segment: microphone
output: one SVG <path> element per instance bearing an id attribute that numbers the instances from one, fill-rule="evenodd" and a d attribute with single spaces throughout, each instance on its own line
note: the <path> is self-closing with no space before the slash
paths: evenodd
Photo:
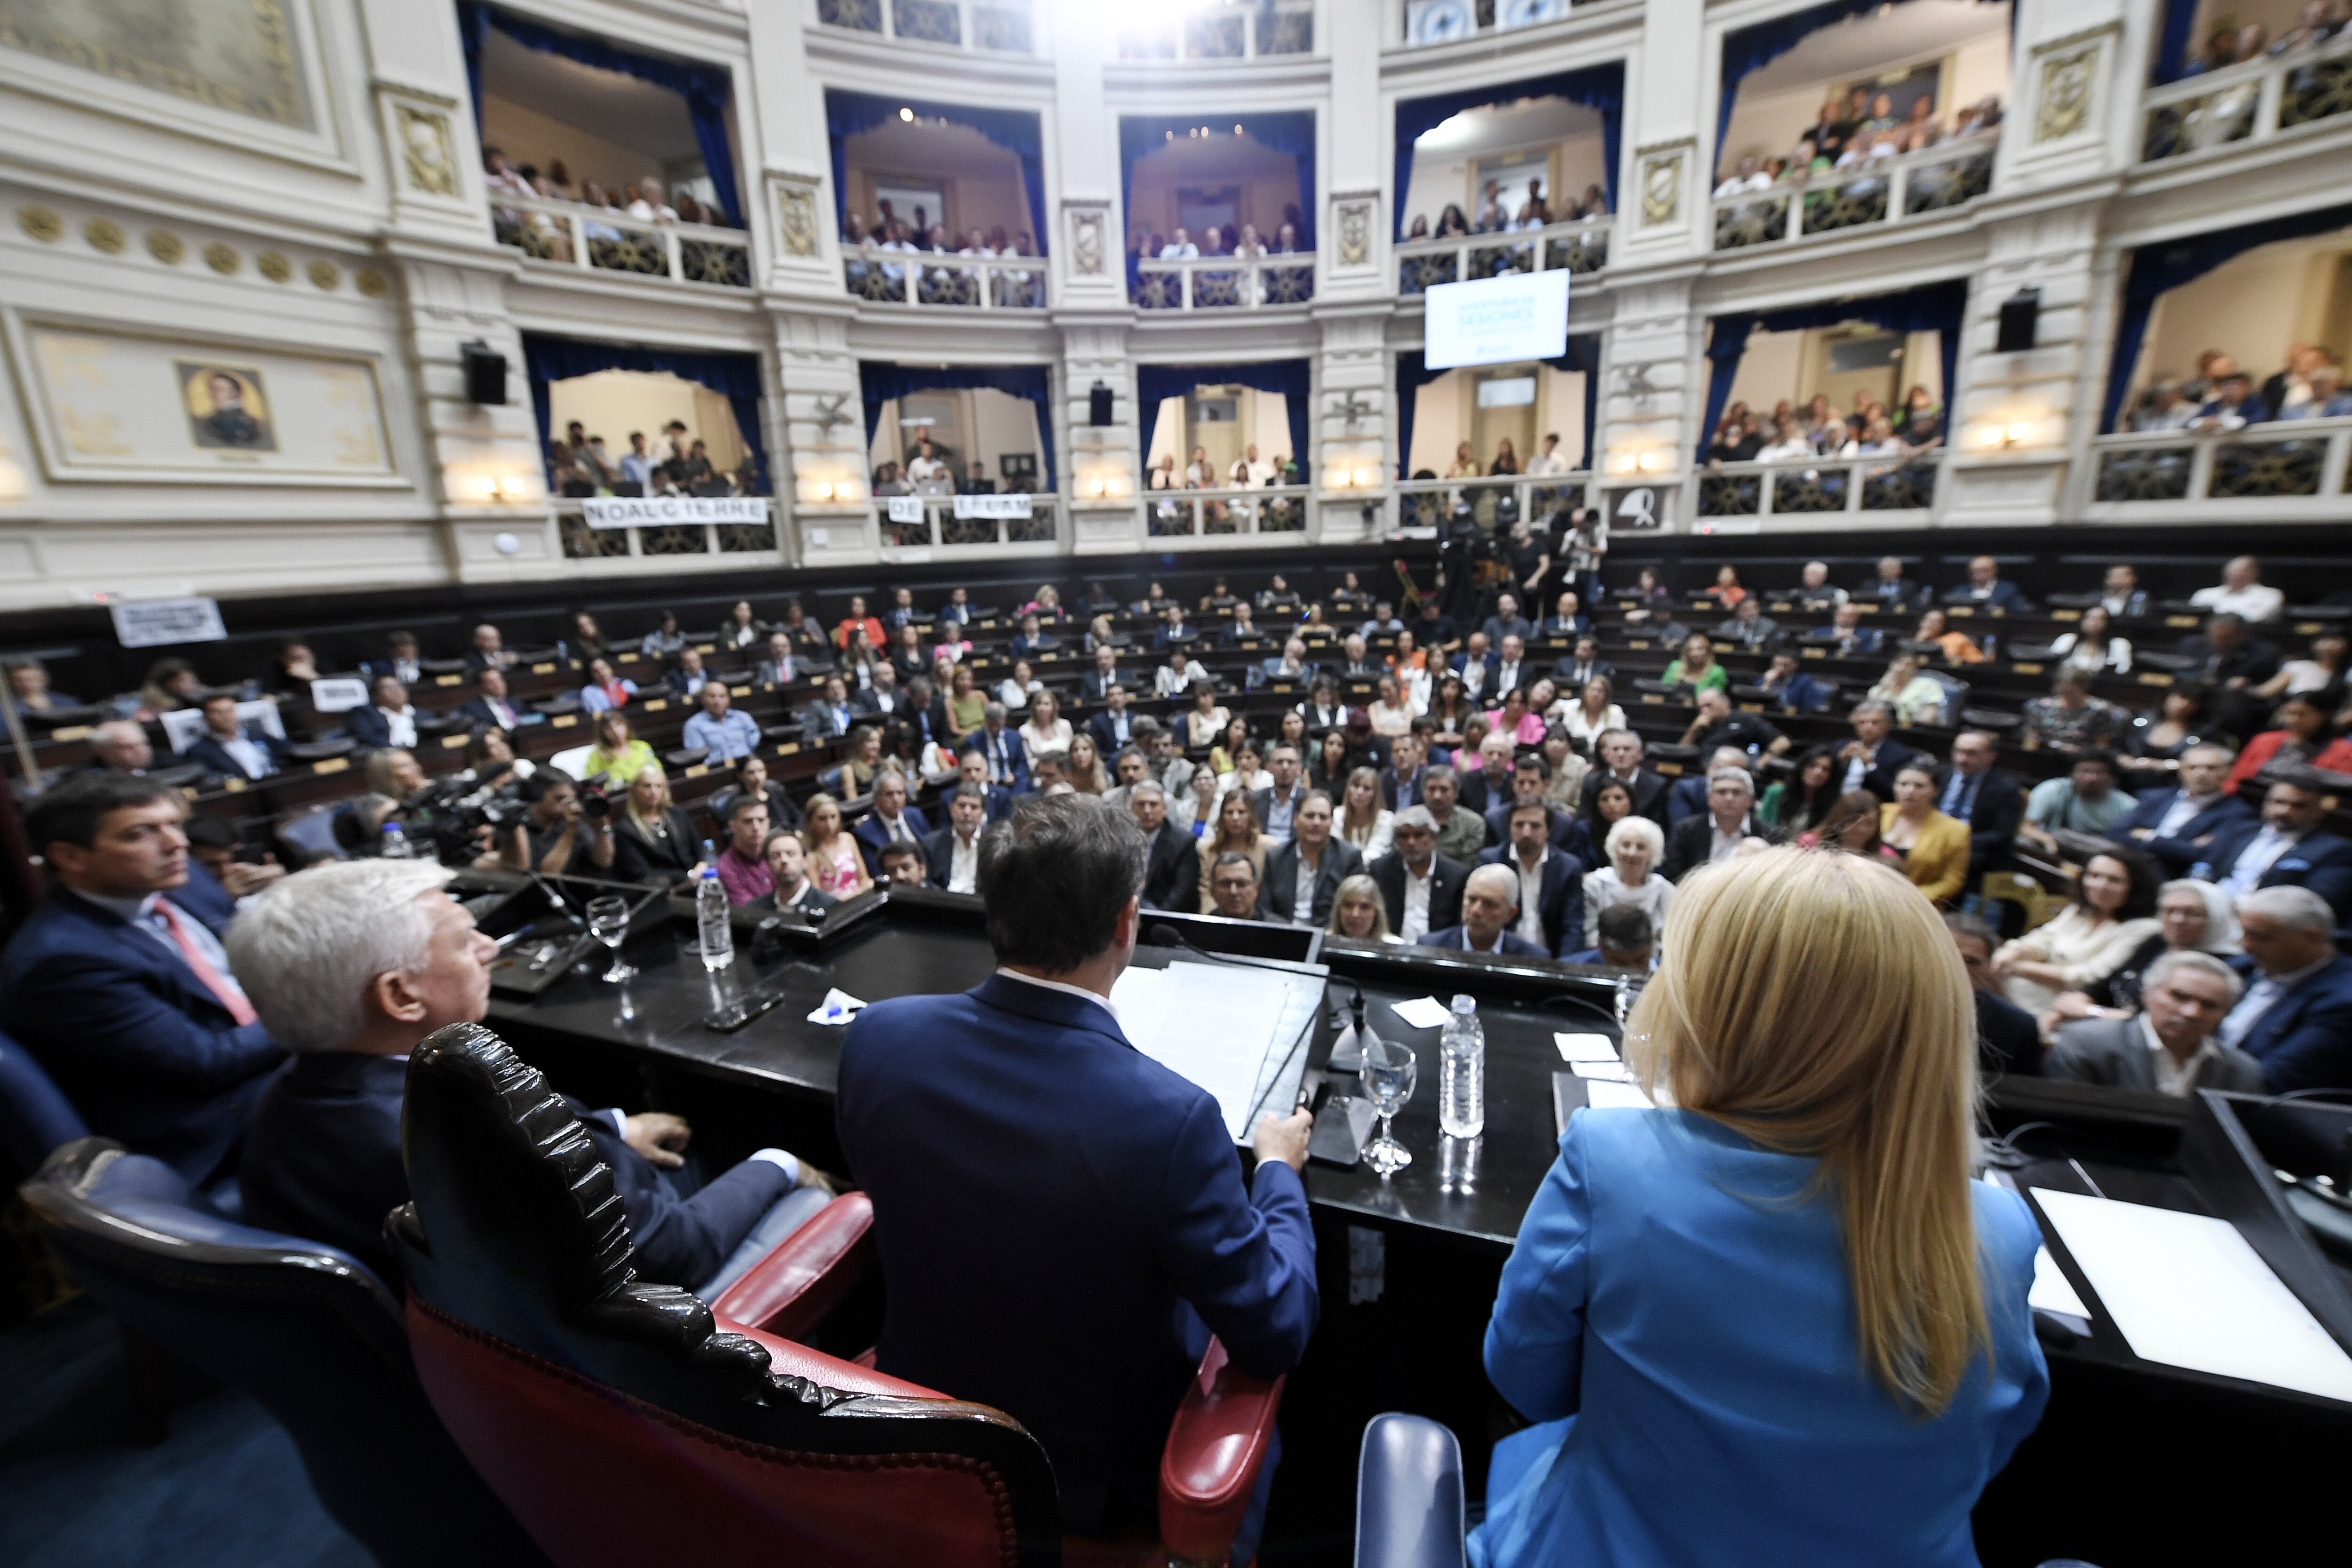
<path id="1" fill-rule="evenodd" d="M 1213 952 L 1200 947 L 1189 940 L 1172 924 L 1162 921 L 1153 923 L 1147 932 L 1147 942 L 1155 947 L 1181 950 L 1209 961 L 1272 969 L 1288 974 L 1299 974 L 1301 971 L 1283 962 Z"/>

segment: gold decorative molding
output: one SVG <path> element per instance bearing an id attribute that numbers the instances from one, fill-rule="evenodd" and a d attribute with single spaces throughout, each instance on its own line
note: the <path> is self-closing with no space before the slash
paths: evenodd
<path id="1" fill-rule="evenodd" d="M 54 210 L 37 204 L 26 204 L 17 207 L 16 215 L 21 230 L 33 239 L 45 243 L 52 243 L 60 238 L 64 231 L 63 221 Z"/>
<path id="2" fill-rule="evenodd" d="M 1349 200 L 1337 204 L 1338 226 L 1338 259 L 1343 266 L 1362 266 L 1369 260 L 1373 204 L 1369 200 Z"/>
<path id="3" fill-rule="evenodd" d="M 333 264 L 322 259 L 310 262 L 306 269 L 306 275 L 313 286 L 323 291 L 332 291 L 341 284 L 341 270 Z"/>
<path id="4" fill-rule="evenodd" d="M 1075 274 L 1087 276 L 1100 276 L 1105 268 L 1106 257 L 1105 234 L 1106 214 L 1101 207 L 1075 207 L 1068 210 L 1070 248 Z"/>
<path id="5" fill-rule="evenodd" d="M 1669 227 L 1680 222 L 1685 170 L 1688 160 L 1687 149 L 1678 148 L 1647 155 L 1641 160 L 1639 189 L 1641 226 L 1646 228 Z"/>
<path id="6" fill-rule="evenodd" d="M 295 51 L 295 31 L 287 0 L 213 0 L 161 6 L 140 0 L 78 0 L 72 5 L 11 5 L 0 10 L 0 45 L 73 68 L 94 72 L 137 87 L 280 125 L 309 129 L 312 109 Z"/>
<path id="7" fill-rule="evenodd" d="M 157 260 L 166 265 L 176 266 L 186 257 L 186 246 L 180 237 L 169 230 L 155 228 L 147 231 L 143 240 L 148 252 Z"/>
<path id="8" fill-rule="evenodd" d="M 83 237 L 92 248 L 110 255 L 120 253 L 127 244 L 125 233 L 121 226 L 110 219 L 100 216 L 94 216 L 85 221 L 82 230 Z"/>
<path id="9" fill-rule="evenodd" d="M 375 299 L 384 296 L 388 289 L 387 280 L 382 273 L 372 268 L 362 268 L 355 270 L 353 279 L 355 289 L 363 298 Z"/>
<path id="10" fill-rule="evenodd" d="M 242 268 L 242 257 L 235 247 L 224 242 L 215 241 L 206 245 L 202 253 L 204 260 L 212 270 L 223 276 L 234 276 Z"/>
<path id="11" fill-rule="evenodd" d="M 289 280 L 293 274 L 292 263 L 286 256 L 274 250 L 262 252 L 257 257 L 256 265 L 260 274 L 272 282 L 284 283 Z"/>
<path id="12" fill-rule="evenodd" d="M 797 257 L 815 256 L 819 247 L 815 193 L 813 185 L 798 181 L 786 181 L 779 183 L 778 193 L 780 228 L 787 254 Z"/>
<path id="13" fill-rule="evenodd" d="M 2064 53 L 2045 57 L 2042 63 L 2033 138 L 2036 144 L 2058 141 L 2081 132 L 2088 122 L 2096 83 L 2096 67 L 2101 52 L 2101 43 L 2097 39 Z"/>
<path id="14" fill-rule="evenodd" d="M 458 195 L 456 168 L 446 116 L 418 109 L 405 102 L 394 105 L 402 146 L 404 165 L 410 187 L 428 195 L 450 197 Z"/>

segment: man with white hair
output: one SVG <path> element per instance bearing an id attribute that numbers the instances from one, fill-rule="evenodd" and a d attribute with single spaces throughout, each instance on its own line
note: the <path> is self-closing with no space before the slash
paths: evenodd
<path id="1" fill-rule="evenodd" d="M 1678 882 L 1696 867 L 1737 857 L 1747 839 L 1759 838 L 1768 843 L 1780 843 L 1784 837 L 1779 829 L 1754 817 L 1754 782 L 1744 766 L 1716 765 L 1707 775 L 1706 813 L 1688 817 L 1675 826 L 1669 834 L 1663 873 L 1670 882 Z"/>
<path id="2" fill-rule="evenodd" d="M 381 1234 L 384 1216 L 410 1196 L 400 1139 L 407 1056 L 435 1029 L 486 1016 L 494 944 L 443 889 L 451 873 L 429 862 L 371 858 L 323 865 L 285 879 L 247 905 L 227 936 L 228 964 L 272 1035 L 295 1058 L 265 1091 L 249 1121 L 240 1179 L 247 1220 L 342 1248 L 394 1281 L 398 1276 Z M 646 1279 L 686 1286 L 710 1300 L 830 1199 L 824 1179 L 783 1150 L 765 1149 L 684 1197 L 665 1173 L 680 1168 L 691 1131 L 683 1119 L 665 1113 L 627 1114 L 569 1102 L 613 1173 L 635 1247 L 635 1266 Z"/>
<path id="3" fill-rule="evenodd" d="M 1426 805 L 1413 805 L 1398 811 L 1392 824 L 1393 852 L 1371 861 L 1367 869 L 1381 896 L 1391 929 L 1405 942 L 1415 942 L 1431 930 L 1442 930 L 1458 923 L 1468 868 L 1437 852 L 1438 822 Z"/>
<path id="4" fill-rule="evenodd" d="M 2190 595 L 2190 604 L 2211 614 L 2234 614 L 2251 625 L 2277 620 L 2285 606 L 2285 595 L 2279 589 L 2262 584 L 2260 562 L 2252 555 L 2241 555 L 2225 563 L 2222 584 L 2199 590 Z"/>
<path id="5" fill-rule="evenodd" d="M 1849 602 L 1847 591 L 1830 583 L 1828 563 L 1817 560 L 1807 563 L 1801 572 L 1800 585 L 1791 597 L 1801 607 L 1809 611 L 1834 610 Z"/>
<path id="6" fill-rule="evenodd" d="M 142 726 L 131 720 L 114 720 L 97 726 L 91 732 L 89 745 L 94 760 L 86 766 L 90 771 L 110 770 L 133 775 L 144 774 L 153 763 L 152 746 Z"/>
<path id="7" fill-rule="evenodd" d="M 2253 1058 L 2216 1040 L 2213 1033 L 2242 994 L 2239 976 L 2219 959 L 2197 950 L 2174 950 L 2159 957 L 2142 976 L 2143 1011 L 2134 1018 L 2086 1018 L 2061 1028 L 2042 1068 L 2044 1077 L 2185 1098 L 2200 1089 L 2248 1093 L 2263 1092 L 2263 1069 Z"/>
<path id="8" fill-rule="evenodd" d="M 1551 955 L 1542 947 L 1521 937 L 1510 929 L 1519 903 L 1519 881 L 1514 871 L 1500 864 L 1481 864 L 1468 874 L 1462 893 L 1462 923 L 1428 932 L 1418 939 L 1418 946 L 1522 957 L 1547 958 Z"/>
<path id="9" fill-rule="evenodd" d="M 2336 952 L 2334 942 L 2335 915 L 2326 900 L 2308 888 L 2273 885 L 2244 896 L 2238 907 L 2244 956 L 2232 963 L 2251 984 L 2216 1032 L 2221 1044 L 2246 1053 L 2262 1066 L 2264 1089 L 2274 1094 L 2315 1088 L 2352 1088 L 2352 960 Z"/>

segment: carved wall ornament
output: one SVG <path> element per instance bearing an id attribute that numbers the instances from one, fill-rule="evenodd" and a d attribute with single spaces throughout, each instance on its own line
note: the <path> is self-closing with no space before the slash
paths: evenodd
<path id="1" fill-rule="evenodd" d="M 1345 431 L 1349 434 L 1356 433 L 1366 417 L 1381 411 L 1381 404 L 1378 397 L 1366 399 L 1351 389 L 1339 400 L 1331 405 L 1329 411 L 1341 416 Z"/>
<path id="2" fill-rule="evenodd" d="M 177 266 L 186 256 L 186 246 L 180 237 L 169 230 L 157 228 L 148 230 L 144 237 L 145 247 L 156 260 L 166 265 Z"/>
<path id="3" fill-rule="evenodd" d="M 1105 266 L 1104 215 L 1100 209 L 1083 208 L 1070 210 L 1070 245 L 1075 272 L 1080 275 L 1099 276 Z"/>
<path id="4" fill-rule="evenodd" d="M 814 256 L 818 252 L 819 243 L 814 188 L 809 184 L 793 182 L 781 184 L 779 191 L 780 226 L 786 253 L 799 257 Z"/>
<path id="5" fill-rule="evenodd" d="M 1358 266 L 1365 264 L 1369 258 L 1373 205 L 1369 201 L 1350 201 L 1339 204 L 1339 260 L 1345 266 Z"/>
<path id="6" fill-rule="evenodd" d="M 109 255 L 119 253 L 125 247 L 126 237 L 121 226 L 109 218 L 92 217 L 85 222 L 82 232 L 86 240 L 93 248 Z"/>
<path id="7" fill-rule="evenodd" d="M 386 279 L 382 273 L 372 268 L 356 269 L 353 278 L 354 287 L 362 296 L 371 299 L 382 298 L 387 291 L 388 286 Z"/>
<path id="8" fill-rule="evenodd" d="M 337 288 L 341 281 L 341 270 L 332 263 L 323 260 L 313 260 L 306 269 L 309 279 L 315 287 L 323 291 L 331 291 Z"/>
<path id="9" fill-rule="evenodd" d="M 1640 190 L 1642 225 L 1645 227 L 1670 227 L 1680 221 L 1686 150 L 1679 149 L 1649 155 L 1642 159 Z"/>
<path id="10" fill-rule="evenodd" d="M 2088 122 L 2095 90 L 2100 47 L 2095 42 L 2045 58 L 2042 63 L 2034 134 L 2036 144 L 2061 140 L 2083 130 Z"/>
<path id="11" fill-rule="evenodd" d="M 260 252 L 256 260 L 257 269 L 267 279 L 273 282 L 281 283 L 289 281 L 293 274 L 292 263 L 286 256 L 274 250 Z"/>
<path id="12" fill-rule="evenodd" d="M 403 147 L 404 170 L 411 188 L 430 195 L 453 197 L 459 194 L 446 117 L 404 103 L 395 105 L 395 114 Z"/>
<path id="13" fill-rule="evenodd" d="M 16 209 L 19 227 L 29 237 L 43 243 L 53 243 L 63 235 L 62 218 L 53 210 L 37 204 L 26 204 Z"/>
<path id="14" fill-rule="evenodd" d="M 215 241 L 206 245 L 202 253 L 204 260 L 210 268 L 222 276 L 234 276 L 242 267 L 242 257 L 235 247 L 224 242 Z"/>

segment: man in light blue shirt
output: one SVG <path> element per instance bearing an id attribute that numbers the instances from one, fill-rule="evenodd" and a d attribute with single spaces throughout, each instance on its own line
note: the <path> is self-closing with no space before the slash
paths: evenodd
<path id="1" fill-rule="evenodd" d="M 732 762 L 755 752 L 761 739 L 760 726 L 747 714 L 731 709 L 731 695 L 724 681 L 713 679 L 701 688 L 702 711 L 687 720 L 683 731 L 684 745 L 707 749 L 709 762 Z"/>
<path id="2" fill-rule="evenodd" d="M 653 462 L 646 446 L 646 437 L 642 432 L 632 432 L 629 437 L 631 450 L 621 458 L 618 467 L 625 480 L 639 485 L 642 494 L 649 490 Z"/>

